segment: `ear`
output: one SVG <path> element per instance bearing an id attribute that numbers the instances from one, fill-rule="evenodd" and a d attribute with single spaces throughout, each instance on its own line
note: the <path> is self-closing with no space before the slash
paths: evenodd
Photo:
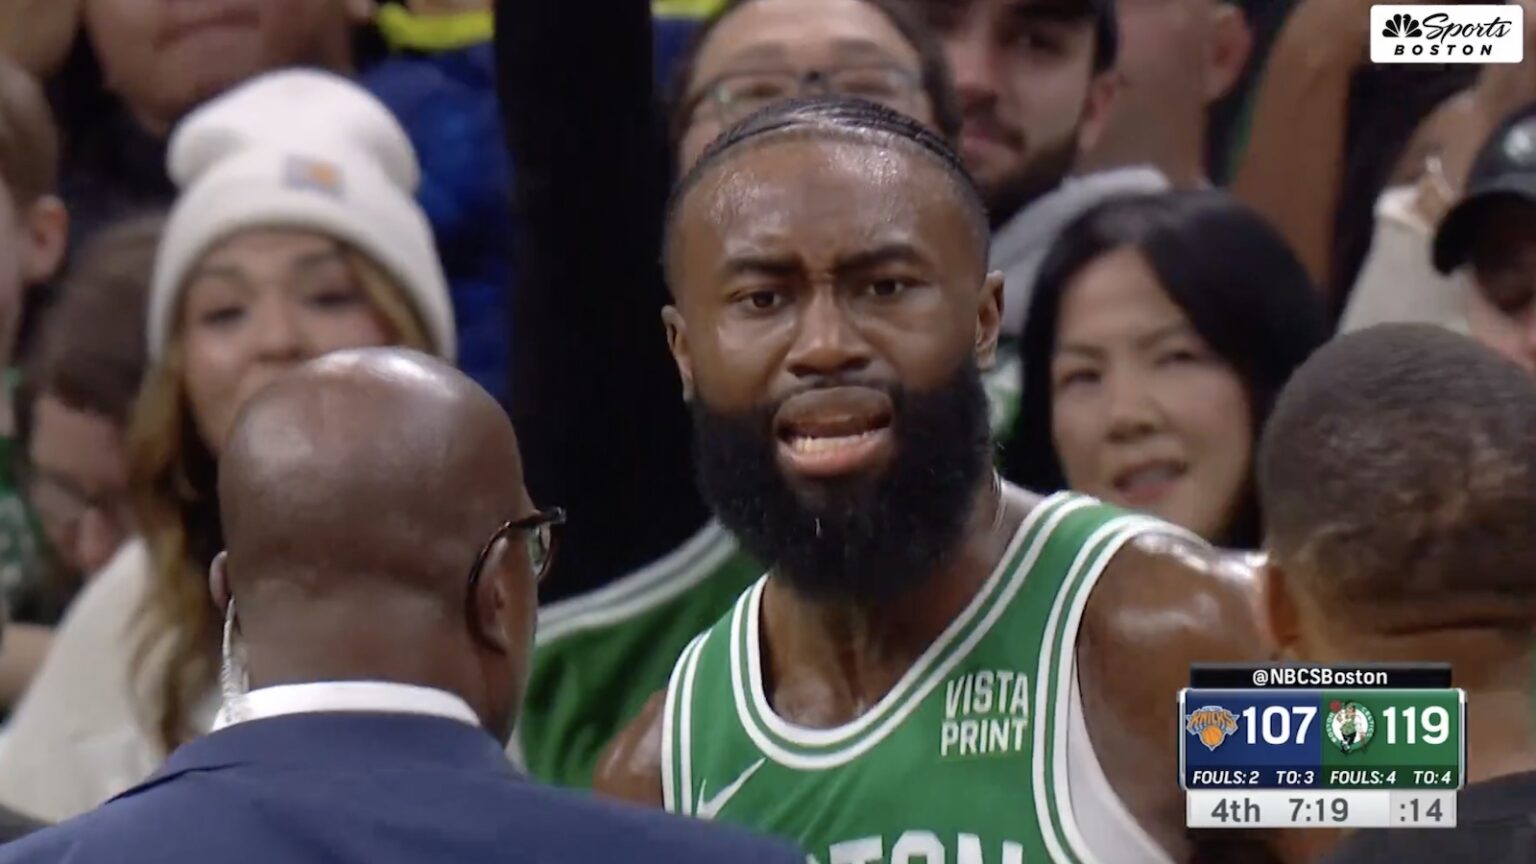
<path id="1" fill-rule="evenodd" d="M 1244 70 L 1253 48 L 1253 34 L 1243 11 L 1236 3 L 1220 2 L 1212 9 L 1209 36 L 1206 45 L 1205 98 L 1208 103 L 1216 101 L 1231 92 Z"/>
<path id="2" fill-rule="evenodd" d="M 977 318 L 975 354 L 978 367 L 983 371 L 991 370 L 995 365 L 1004 308 L 1004 273 L 994 270 L 986 276 Z"/>
<path id="3" fill-rule="evenodd" d="M 62 264 L 67 246 L 69 225 L 68 213 L 62 201 L 54 196 L 44 196 L 29 206 L 22 220 L 26 243 L 24 250 L 23 277 L 28 285 L 33 285 L 46 282 L 57 274 Z"/>
<path id="4" fill-rule="evenodd" d="M 208 578 L 210 592 L 214 605 L 222 615 L 227 608 L 231 598 L 228 582 L 227 559 L 228 555 L 227 551 L 220 551 L 211 564 Z"/>
<path id="5" fill-rule="evenodd" d="M 1263 622 L 1281 657 L 1296 659 L 1301 640 L 1300 616 L 1288 575 L 1270 554 L 1260 569 Z"/>
<path id="6" fill-rule="evenodd" d="M 509 625 L 513 607 L 513 581 L 524 577 L 514 572 L 507 555 L 510 544 L 507 539 L 500 539 L 489 553 L 471 599 L 470 622 L 476 639 L 502 653 L 511 653 L 516 643 Z"/>
<path id="7" fill-rule="evenodd" d="M 666 332 L 668 346 L 678 370 L 682 385 L 682 397 L 685 403 L 690 403 L 694 397 L 694 379 L 692 359 L 687 339 L 686 323 L 675 305 L 668 305 L 662 311 L 662 318 Z"/>
<path id="8" fill-rule="evenodd" d="M 1120 73 L 1114 68 L 1095 74 L 1090 81 L 1088 93 L 1079 127 L 1078 138 L 1079 152 L 1090 152 L 1097 146 L 1108 124 L 1120 86 Z"/>

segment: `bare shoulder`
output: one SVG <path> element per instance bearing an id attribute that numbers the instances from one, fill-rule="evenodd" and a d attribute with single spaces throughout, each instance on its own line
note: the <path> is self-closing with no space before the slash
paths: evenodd
<path id="1" fill-rule="evenodd" d="M 663 736 L 663 710 L 666 696 L 663 690 L 653 695 L 636 718 L 610 742 L 599 760 L 594 777 L 593 790 L 599 795 L 658 808 L 664 807 L 661 753 Z"/>
<path id="2" fill-rule="evenodd" d="M 1187 684 L 1190 664 L 1201 662 L 1254 662 L 1268 655 L 1268 641 L 1258 627 L 1257 578 L 1251 563 L 1243 556 L 1222 553 L 1173 532 L 1138 535 L 1111 560 L 1089 599 L 1076 646 L 1084 714 L 1093 748 L 1113 788 L 1144 828 L 1178 859 L 1191 854 L 1193 841 L 1184 828 L 1183 795 L 1177 780 L 1177 692 Z"/>
<path id="3" fill-rule="evenodd" d="M 1134 643 L 1184 654 L 1234 653 L 1245 655 L 1268 649 L 1268 635 L 1260 628 L 1258 555 L 1222 551 L 1172 531 L 1141 534 L 1130 541 L 1110 562 L 1090 598 L 1083 626 L 1108 644 Z"/>

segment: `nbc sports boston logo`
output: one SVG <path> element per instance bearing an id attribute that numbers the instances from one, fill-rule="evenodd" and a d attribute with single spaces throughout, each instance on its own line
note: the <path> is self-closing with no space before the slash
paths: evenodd
<path id="1" fill-rule="evenodd" d="M 1407 5 L 1372 5 L 1370 22 L 1371 36 L 1370 51 L 1372 63 L 1465 63 L 1469 64 L 1518 63 L 1523 59 L 1523 8 L 1518 4 L 1466 5 Z"/>

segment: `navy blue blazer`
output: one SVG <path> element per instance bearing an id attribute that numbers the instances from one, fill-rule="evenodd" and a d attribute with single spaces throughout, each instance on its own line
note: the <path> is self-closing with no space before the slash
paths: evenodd
<path id="1" fill-rule="evenodd" d="M 543 864 L 578 862 L 804 864 L 806 858 L 784 846 L 727 828 L 591 799 L 526 781 L 509 763 L 501 747 L 484 731 L 453 720 L 412 714 L 312 713 L 249 721 L 212 734 L 178 749 L 159 773 L 92 812 L 0 847 L 0 864 L 135 864 L 422 864 L 484 862 Z"/>

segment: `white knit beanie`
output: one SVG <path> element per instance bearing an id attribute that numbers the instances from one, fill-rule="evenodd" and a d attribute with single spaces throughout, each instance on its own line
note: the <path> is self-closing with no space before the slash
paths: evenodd
<path id="1" fill-rule="evenodd" d="M 169 144 L 168 169 L 180 192 L 160 242 L 150 298 L 147 331 L 150 356 L 158 361 L 164 352 L 188 274 L 214 244 L 241 230 L 260 227 L 308 229 L 336 238 L 370 257 L 395 279 L 422 320 L 435 352 L 452 362 L 456 352 L 452 305 L 429 223 L 413 196 L 420 181 L 418 162 L 407 135 L 385 106 L 356 84 L 333 74 L 310 70 L 285 70 L 262 75 L 195 110 L 176 127 Z"/>

